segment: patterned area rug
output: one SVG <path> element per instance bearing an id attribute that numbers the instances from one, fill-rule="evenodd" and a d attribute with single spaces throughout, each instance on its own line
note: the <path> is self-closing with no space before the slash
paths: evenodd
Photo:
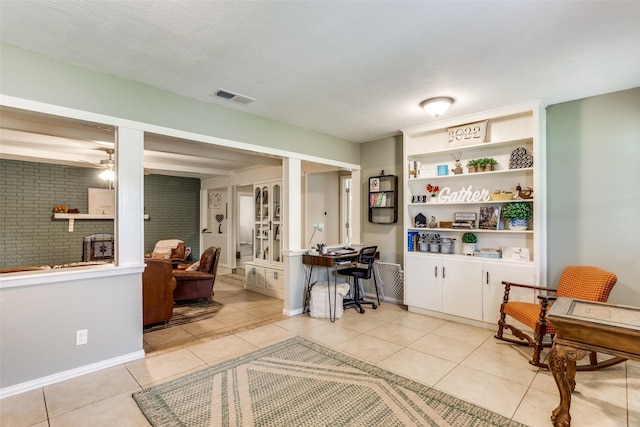
<path id="1" fill-rule="evenodd" d="M 152 425 L 157 427 L 182 426 L 259 426 L 263 427 L 302 426 L 457 426 L 461 427 L 502 426 L 514 427 L 523 425 L 487 410 L 302 338 L 296 337 L 243 356 L 133 394 L 140 408 Z"/>
<path id="2" fill-rule="evenodd" d="M 162 323 L 146 326 L 143 331 L 143 333 L 151 332 L 202 320 L 212 317 L 223 307 L 223 305 L 214 301 L 210 302 L 205 300 L 204 301 L 188 302 L 175 302 L 172 318 L 166 323 Z"/>

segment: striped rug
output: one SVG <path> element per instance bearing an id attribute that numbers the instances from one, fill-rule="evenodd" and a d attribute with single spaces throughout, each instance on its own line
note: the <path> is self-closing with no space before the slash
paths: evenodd
<path id="1" fill-rule="evenodd" d="M 523 426 L 502 416 L 398 375 L 299 337 L 295 337 L 237 358 L 136 393 L 132 395 L 151 424 L 156 427 L 185 426 L 189 427 L 232 426 L 286 427 L 291 426 L 457 426 L 461 427 L 502 426 Z"/>

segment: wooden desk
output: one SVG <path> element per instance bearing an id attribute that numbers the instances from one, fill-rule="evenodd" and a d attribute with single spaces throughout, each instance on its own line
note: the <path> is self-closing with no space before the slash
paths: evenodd
<path id="1" fill-rule="evenodd" d="M 358 251 L 352 253 L 339 255 L 318 255 L 304 254 L 302 260 L 303 264 L 311 266 L 307 278 L 304 301 L 303 313 L 309 311 L 309 305 L 311 289 L 314 285 L 310 283 L 314 266 L 325 267 L 327 272 L 327 284 L 329 303 L 329 316 L 331 321 L 334 322 L 336 314 L 337 288 L 337 278 L 334 276 L 334 281 L 333 312 L 331 309 L 330 274 L 330 269 L 340 265 L 345 265 L 355 263 L 357 260 L 359 253 Z"/>
<path id="2" fill-rule="evenodd" d="M 564 298 L 558 298 L 547 314 L 547 318 L 553 325 L 556 331 L 553 345 L 551 349 L 549 366 L 557 385 L 560 396 L 560 405 L 553 410 L 551 419 L 555 427 L 569 427 L 571 418 L 570 413 L 571 393 L 575 387 L 576 362 L 592 351 L 609 354 L 627 359 L 640 360 L 640 308 Z"/>

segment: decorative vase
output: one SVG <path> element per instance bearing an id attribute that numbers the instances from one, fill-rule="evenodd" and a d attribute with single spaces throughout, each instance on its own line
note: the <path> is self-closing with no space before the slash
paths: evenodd
<path id="1" fill-rule="evenodd" d="M 526 230 L 528 227 L 528 220 L 526 219 L 513 219 L 509 221 L 509 228 L 512 230 L 519 231 Z"/>
<path id="2" fill-rule="evenodd" d="M 475 252 L 477 244 L 475 243 L 463 243 L 462 249 L 462 253 L 466 255 L 473 255 Z"/>
<path id="3" fill-rule="evenodd" d="M 437 197 L 436 195 L 432 195 L 432 196 L 428 198 L 430 203 L 437 203 Z"/>

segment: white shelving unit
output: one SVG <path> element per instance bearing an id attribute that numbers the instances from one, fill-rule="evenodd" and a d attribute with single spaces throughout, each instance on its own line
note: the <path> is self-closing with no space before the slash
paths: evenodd
<path id="1" fill-rule="evenodd" d="M 404 218 L 405 303 L 411 311 L 476 323 L 488 327 L 496 322 L 503 291 L 502 280 L 539 285 L 546 255 L 544 247 L 545 224 L 544 187 L 544 110 L 538 101 L 403 130 L 403 155 L 407 171 L 404 175 Z M 526 230 L 512 231 L 500 217 L 495 229 L 480 229 L 477 220 L 473 229 L 455 228 L 446 223 L 453 223 L 456 213 L 474 213 L 480 218 L 480 208 L 484 206 L 500 210 L 500 215 L 505 204 L 513 200 L 490 200 L 490 194 L 497 190 L 514 192 L 518 183 L 522 189 L 533 188 L 533 198 L 516 201 L 531 205 L 534 214 Z M 530 254 L 529 262 L 462 255 L 461 236 L 470 231 L 478 236 L 478 248 L 500 249 L 504 247 L 527 248 Z M 409 242 L 415 233 L 437 235 L 443 238 L 455 239 L 452 253 L 421 252 Z M 484 141 L 468 144 L 450 137 L 449 129 L 487 121 Z M 493 171 L 469 173 L 466 166 L 467 160 L 490 157 L 497 161 Z M 533 165 L 525 167 L 509 168 L 512 152 L 521 146 L 533 157 Z M 459 157 L 464 173 L 452 174 L 455 166 L 453 157 Z M 432 198 L 425 188 L 429 185 L 439 187 L 438 197 Z M 426 219 L 427 227 L 416 226 L 415 217 L 421 213 Z M 525 292 L 515 297 L 522 300 L 534 301 L 533 292 Z M 428 227 L 434 216 L 437 228 Z"/>

